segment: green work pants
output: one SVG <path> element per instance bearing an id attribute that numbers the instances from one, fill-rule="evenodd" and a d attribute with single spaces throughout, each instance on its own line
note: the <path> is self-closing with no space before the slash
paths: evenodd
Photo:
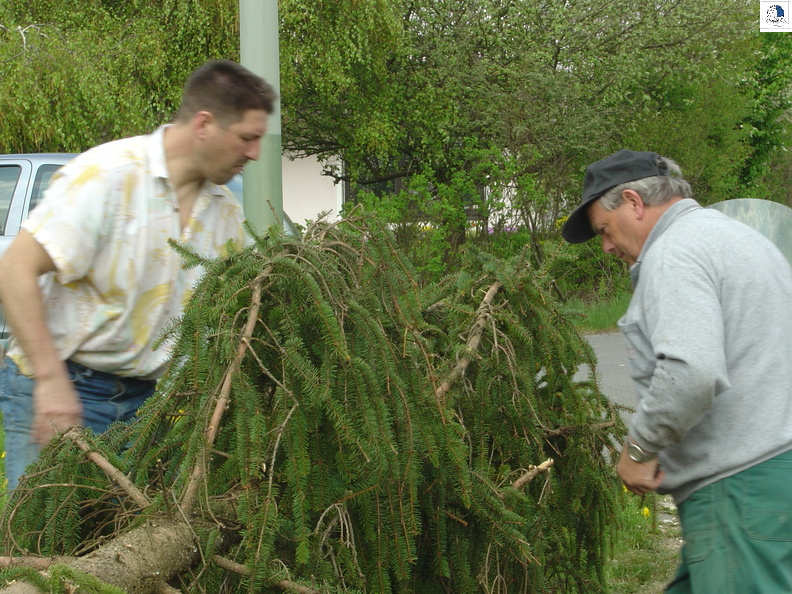
<path id="1" fill-rule="evenodd" d="M 685 540 L 681 555 L 681 562 L 676 576 L 666 590 L 666 594 L 792 594 L 792 450 L 700 489 L 678 506 Z"/>

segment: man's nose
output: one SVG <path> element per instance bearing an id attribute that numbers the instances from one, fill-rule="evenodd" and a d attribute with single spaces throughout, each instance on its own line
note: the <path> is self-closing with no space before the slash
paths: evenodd
<path id="1" fill-rule="evenodd" d="M 257 140 L 250 143 L 244 156 L 249 160 L 258 160 L 260 155 L 261 147 L 261 140 Z"/>
<path id="2" fill-rule="evenodd" d="M 602 236 L 602 248 L 604 252 L 610 254 L 614 253 L 615 249 L 614 243 L 604 236 Z"/>

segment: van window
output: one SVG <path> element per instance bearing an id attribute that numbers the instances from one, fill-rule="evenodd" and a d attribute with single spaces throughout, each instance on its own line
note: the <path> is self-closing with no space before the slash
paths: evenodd
<path id="1" fill-rule="evenodd" d="M 4 235 L 9 211 L 14 193 L 21 174 L 21 167 L 17 165 L 9 165 L 7 166 L 0 166 L 0 235 Z"/>
<path id="2" fill-rule="evenodd" d="M 57 164 L 47 164 L 39 167 L 36 174 L 31 194 L 28 212 L 29 212 L 37 205 L 48 186 L 51 178 L 53 175 L 63 165 Z"/>

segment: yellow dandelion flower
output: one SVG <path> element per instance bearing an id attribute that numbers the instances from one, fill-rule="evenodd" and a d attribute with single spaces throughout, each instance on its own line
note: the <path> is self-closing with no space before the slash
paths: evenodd
<path id="1" fill-rule="evenodd" d="M 649 517 L 651 512 L 650 511 L 648 507 L 643 507 L 642 511 L 642 515 L 645 517 Z"/>

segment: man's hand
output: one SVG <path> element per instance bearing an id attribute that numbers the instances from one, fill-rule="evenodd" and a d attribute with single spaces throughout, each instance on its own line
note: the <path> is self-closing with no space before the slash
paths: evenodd
<path id="1" fill-rule="evenodd" d="M 81 402 L 68 373 L 56 373 L 50 377 L 38 379 L 35 384 L 33 396 L 34 402 L 34 414 L 31 440 L 42 446 L 46 445 L 58 432 L 62 432 L 68 428 L 82 424 L 83 419 Z"/>
<path id="2" fill-rule="evenodd" d="M 626 446 L 621 452 L 617 470 L 618 475 L 628 490 L 636 494 L 641 495 L 655 491 L 661 484 L 665 476 L 665 472 L 660 469 L 657 458 L 644 463 L 636 462 L 629 457 Z"/>

